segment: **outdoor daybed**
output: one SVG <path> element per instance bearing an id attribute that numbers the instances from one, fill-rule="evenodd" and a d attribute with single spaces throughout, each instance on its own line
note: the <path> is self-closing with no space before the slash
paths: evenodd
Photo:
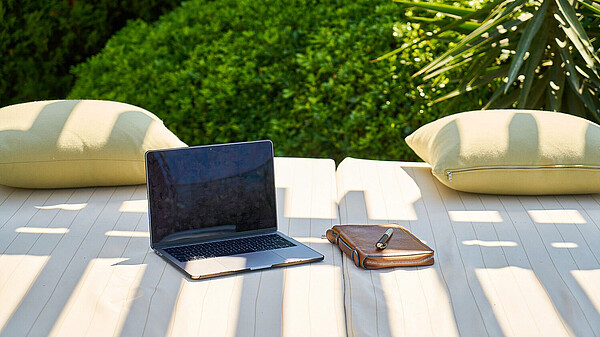
<path id="1" fill-rule="evenodd" d="M 338 166 L 330 159 L 275 158 L 279 230 L 325 255 L 321 262 L 197 281 L 190 280 L 149 249 L 146 185 L 106 187 L 31 189 L 0 186 L 0 336 L 402 336 L 600 336 L 600 194 L 527 196 L 514 196 L 460 192 L 450 189 L 433 176 L 430 164 L 345 158 Z M 359 268 L 321 235 L 335 224 L 381 224 L 391 222 L 402 224 L 436 251 L 433 266 L 369 270 Z"/>

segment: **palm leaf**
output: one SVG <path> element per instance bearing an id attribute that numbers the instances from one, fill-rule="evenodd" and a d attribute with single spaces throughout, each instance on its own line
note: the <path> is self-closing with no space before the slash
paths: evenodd
<path id="1" fill-rule="evenodd" d="M 443 38 L 448 31 L 468 32 L 468 34 L 412 76 L 422 76 L 426 82 L 442 73 L 464 68 L 459 79 L 449 81 L 456 89 L 434 100 L 434 104 L 484 86 L 497 88 L 484 108 L 495 107 L 544 108 L 555 111 L 574 111 L 581 116 L 586 114 L 590 119 L 600 120 L 600 59 L 596 51 L 600 49 L 600 0 L 491 0 L 483 9 L 460 13 L 447 2 L 442 6 L 434 3 L 424 4 L 425 0 L 410 1 L 406 0 L 397 0 L 397 2 L 448 15 L 445 19 L 414 18 L 441 27 L 420 41 L 433 37 Z M 522 84 L 517 79 L 521 74 L 523 78 Z M 504 76 L 504 84 L 498 80 Z M 453 17 L 458 19 L 448 20 Z"/>
<path id="2" fill-rule="evenodd" d="M 544 55 L 548 34 L 548 25 L 545 21 L 541 26 L 541 35 L 537 36 L 531 47 L 531 52 L 526 62 L 524 74 L 525 76 L 521 93 L 519 100 L 518 108 L 524 108 L 529 101 L 528 97 L 535 77 L 535 72 Z M 510 73 L 513 70 L 514 60 L 509 73 L 508 83 L 512 83 Z M 505 93 L 506 93 L 508 86 L 505 86 Z M 518 48 L 521 48 L 520 42 Z"/>
<path id="3" fill-rule="evenodd" d="M 377 62 L 388 58 L 403 51 L 404 50 L 422 41 L 429 40 L 437 37 L 444 32 L 448 31 L 468 22 L 468 20 L 484 15 L 492 8 L 497 5 L 503 2 L 505 2 L 508 0 L 496 0 L 488 5 L 470 14 L 466 15 L 462 18 L 442 28 L 438 31 L 421 40 L 417 40 L 410 44 L 396 49 L 378 58 L 369 62 Z M 396 1 L 410 5 L 414 4 L 414 2 L 410 1 Z"/>
<path id="4" fill-rule="evenodd" d="M 597 98 L 596 98 L 591 94 L 589 89 L 586 84 L 584 84 L 583 89 L 583 93 L 581 96 L 583 102 L 588 108 L 592 115 L 597 121 L 600 120 L 600 112 L 598 111 L 597 102 L 598 104 Z"/>
<path id="5" fill-rule="evenodd" d="M 524 108 L 530 109 L 534 109 L 538 108 L 542 106 L 541 101 L 542 103 L 544 98 L 543 95 L 546 90 L 548 86 L 549 80 L 549 76 L 545 73 L 539 77 L 535 79 L 535 85 L 532 86 L 531 90 L 526 103 L 525 102 Z"/>
<path id="6" fill-rule="evenodd" d="M 589 0 L 578 0 L 578 2 L 591 11 L 595 14 L 598 15 L 600 15 L 600 4 L 594 2 Z"/>
<path id="7" fill-rule="evenodd" d="M 574 62 L 568 50 L 568 44 L 565 35 L 557 32 L 557 39 L 558 51 L 565 65 L 565 74 L 571 87 L 579 94 L 581 94 L 581 88 Z M 565 41 L 561 41 L 562 38 Z"/>
<path id="8" fill-rule="evenodd" d="M 449 65 L 443 68 L 437 69 L 422 78 L 426 81 L 444 72 L 451 70 L 468 63 L 472 62 L 476 59 L 481 57 L 488 56 L 492 57 L 496 60 L 502 50 L 497 47 L 486 46 L 481 48 L 475 52 L 471 55 L 463 59 Z M 481 69 L 482 74 L 486 72 L 486 69 Z"/>
<path id="9" fill-rule="evenodd" d="M 503 31 L 501 31 L 496 27 L 494 30 L 487 33 L 473 42 L 469 44 L 462 49 L 458 50 L 453 54 L 458 55 L 465 53 L 467 51 L 477 48 L 481 46 L 489 45 L 493 45 L 494 43 L 499 42 L 501 37 L 503 37 L 504 31 L 510 30 L 518 26 L 524 22 L 523 20 L 516 19 L 518 20 L 513 20 L 502 25 Z M 513 43 L 512 39 L 508 38 L 509 44 Z"/>
<path id="10" fill-rule="evenodd" d="M 481 77 L 480 79 L 474 82 L 470 85 L 466 85 L 462 86 L 457 89 L 452 91 L 449 93 L 433 101 L 434 104 L 452 98 L 488 84 L 494 81 L 500 77 L 504 77 L 508 71 L 508 69 L 499 69 L 499 70 Z"/>
<path id="11" fill-rule="evenodd" d="M 591 96 L 586 90 L 586 86 L 582 84 L 580 87 L 575 70 L 572 64 L 572 60 L 566 61 L 565 59 L 566 68 L 567 72 L 566 73 L 567 77 L 569 80 L 569 84 L 573 90 L 577 95 L 582 102 L 596 115 L 598 114 L 594 100 Z M 564 60 L 564 56 L 562 54 L 563 58 Z"/>
<path id="12" fill-rule="evenodd" d="M 392 0 L 395 2 L 419 8 L 436 11 L 437 12 L 454 15 L 461 17 L 476 12 L 476 10 L 469 8 L 458 7 L 444 4 L 427 2 L 412 1 L 400 0 Z"/>
<path id="13" fill-rule="evenodd" d="M 499 87 L 492 98 L 496 95 L 496 99 L 492 100 L 485 106 L 484 105 L 484 110 L 489 109 L 502 109 L 512 107 L 514 102 L 519 98 L 521 89 L 518 88 L 507 94 L 507 95 L 503 94 L 503 88 Z M 498 99 L 501 95 L 503 99 L 498 102 Z M 508 72 L 508 66 L 507 69 Z"/>
<path id="14" fill-rule="evenodd" d="M 563 110 L 572 114 L 585 118 L 585 112 L 586 110 L 584 105 L 576 92 L 569 88 L 566 91 L 566 101 L 567 103 Z"/>
<path id="15" fill-rule="evenodd" d="M 425 73 L 430 72 L 438 68 L 443 66 L 454 58 L 457 51 L 461 50 L 471 42 L 481 37 L 481 35 L 494 27 L 498 26 L 500 22 L 506 20 L 507 14 L 504 15 L 500 14 L 495 17 L 485 22 L 477 29 L 470 34 L 462 40 L 455 46 L 447 51 L 439 57 L 413 75 L 413 77 L 418 76 Z"/>
<path id="16" fill-rule="evenodd" d="M 562 27 L 568 37 L 584 59 L 585 59 L 589 66 L 595 71 L 595 64 L 600 63 L 600 61 L 595 54 L 593 47 L 583 27 L 579 21 L 573 8 L 569 3 L 568 0 L 556 0 L 559 16 L 569 24 L 563 24 Z"/>
<path id="17" fill-rule="evenodd" d="M 466 22 L 462 23 L 454 28 L 457 32 L 464 34 L 468 34 L 478 28 L 481 24 L 472 21 L 470 22 Z M 413 16 L 410 20 L 422 22 L 435 25 L 443 28 L 451 24 L 446 20 L 440 20 L 436 18 L 415 17 Z"/>
<path id="18" fill-rule="evenodd" d="M 458 62 L 450 64 L 450 65 L 443 68 L 441 68 L 433 72 L 428 74 L 428 75 L 423 77 L 423 80 L 427 81 L 428 80 L 437 76 L 444 72 L 457 68 L 469 62 L 473 61 L 473 56 L 466 58 Z"/>
<path id="19" fill-rule="evenodd" d="M 496 56 L 494 53 L 490 53 L 486 56 L 481 58 L 481 60 L 477 66 L 473 68 L 472 72 L 468 73 L 465 77 L 467 86 L 471 86 L 479 79 L 486 78 L 486 72 L 489 66 L 496 61 Z"/>
<path id="20" fill-rule="evenodd" d="M 600 88 L 600 78 L 599 78 L 592 72 L 587 68 L 585 66 L 579 67 L 581 66 L 576 66 L 575 69 L 589 81 L 597 88 Z"/>
<path id="21" fill-rule="evenodd" d="M 480 17 L 487 17 L 488 13 L 494 8 L 500 4 L 507 1 L 505 0 L 495 0 L 482 8 L 471 14 L 463 16 L 461 19 L 457 20 L 453 23 L 441 28 L 442 29 L 436 33 L 440 34 L 444 32 L 449 31 L 454 29 L 460 25 L 467 22 L 472 19 L 476 19 Z M 478 22 L 479 26 L 482 24 Z"/>
<path id="22" fill-rule="evenodd" d="M 524 57 L 529 50 L 532 41 L 535 36 L 542 25 L 548 7 L 549 1 L 544 1 L 538 12 L 535 13 L 533 17 L 526 26 L 523 34 L 520 40 L 514 57 L 511 66 L 508 76 L 508 81 L 505 86 L 504 93 L 506 93 L 516 77 L 517 76 L 524 61 Z M 527 93 L 529 89 L 525 89 L 525 93 Z"/>
<path id="23" fill-rule="evenodd" d="M 402 45 L 402 46 L 377 58 L 373 60 L 369 61 L 372 63 L 378 62 L 382 60 L 386 59 L 407 49 L 418 44 L 419 43 L 423 41 L 419 40 L 413 40 L 411 43 Z"/>
<path id="24" fill-rule="evenodd" d="M 565 77 L 564 68 L 562 65 L 562 61 L 559 55 L 555 54 L 553 61 L 553 65 L 550 70 L 549 79 L 549 86 L 548 95 L 549 105 L 552 111 L 560 111 L 562 103 L 562 99 L 565 88 Z"/>

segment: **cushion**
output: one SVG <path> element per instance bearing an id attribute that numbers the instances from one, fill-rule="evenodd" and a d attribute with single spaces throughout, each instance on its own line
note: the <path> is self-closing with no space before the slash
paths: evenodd
<path id="1" fill-rule="evenodd" d="M 551 112 L 522 110 L 492 110 L 467 112 L 448 116 L 423 126 L 406 138 L 407 144 L 425 161 L 431 165 L 433 174 L 441 183 L 456 190 L 479 193 L 526 195 L 557 194 L 579 194 L 600 192 L 600 126 L 589 121 L 572 115 Z"/>
<path id="2" fill-rule="evenodd" d="M 143 184 L 145 181 L 144 155 L 147 150 L 154 149 L 186 146 L 153 114 L 141 108 L 127 104 L 114 102 L 86 100 L 62 100 L 33 102 L 10 106 L 0 109 L 0 184 L 25 188 L 55 188 Z"/>

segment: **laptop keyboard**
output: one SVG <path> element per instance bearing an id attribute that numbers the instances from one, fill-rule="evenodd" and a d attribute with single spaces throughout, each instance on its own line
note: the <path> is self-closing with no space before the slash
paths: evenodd
<path id="1" fill-rule="evenodd" d="M 185 246 L 180 246 L 163 249 L 168 253 L 181 262 L 185 262 L 200 259 L 214 257 L 225 256 L 276 249 L 296 246 L 293 243 L 276 234 L 265 235 L 219 241 Z"/>

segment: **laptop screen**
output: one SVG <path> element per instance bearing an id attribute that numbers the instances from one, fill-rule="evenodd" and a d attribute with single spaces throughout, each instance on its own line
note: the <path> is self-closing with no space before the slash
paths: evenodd
<path id="1" fill-rule="evenodd" d="M 151 230 L 151 239 L 153 244 L 162 244 L 218 238 L 245 231 L 277 228 L 277 220 L 275 193 L 272 143 L 268 141 L 251 142 L 204 146 L 167 150 L 149 151 L 146 155 L 147 181 Z"/>

